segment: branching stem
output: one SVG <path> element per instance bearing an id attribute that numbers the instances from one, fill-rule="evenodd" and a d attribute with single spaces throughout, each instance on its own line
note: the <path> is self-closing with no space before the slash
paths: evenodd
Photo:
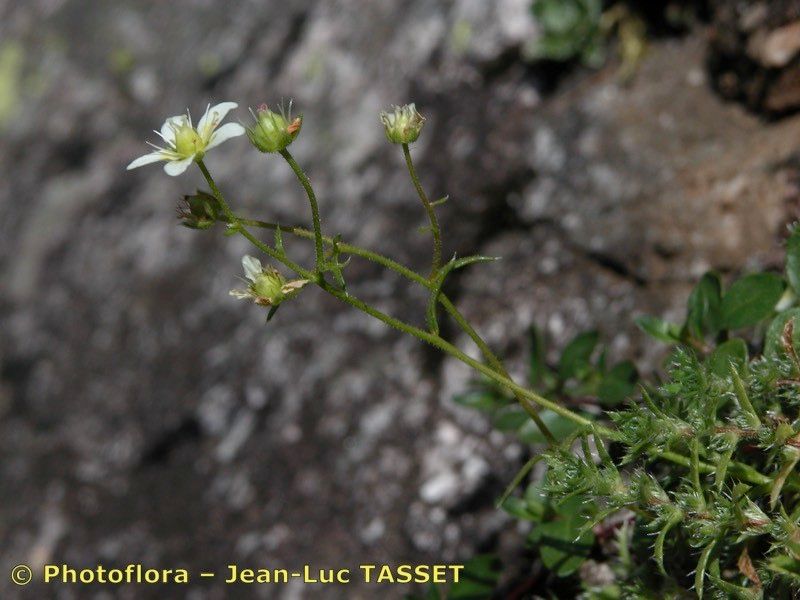
<path id="1" fill-rule="evenodd" d="M 504 378 L 511 379 L 502 362 L 483 339 L 449 299 L 441 292 L 438 297 L 440 303 L 447 312 L 476 345 L 489 365 Z M 393 260 L 378 253 L 353 245 L 338 241 L 338 248 L 344 253 L 360 257 L 385 267 L 414 282 L 428 289 L 433 285 L 431 281 L 409 268 Z M 285 233 L 289 233 L 301 238 L 312 239 L 314 234 L 306 229 L 294 226 L 286 226 L 275 223 L 243 218 L 237 216 L 236 219 L 240 224 L 274 230 L 279 229 Z M 551 431 L 543 421 L 536 408 L 529 400 L 514 391 L 515 398 L 537 426 L 542 434 L 551 446 L 557 442 Z M 322 236 L 323 242 L 328 245 L 333 245 L 333 238 Z"/>
<path id="2" fill-rule="evenodd" d="M 480 348 L 490 366 L 471 357 L 438 335 L 414 326 L 380 311 L 351 294 L 332 286 L 312 272 L 295 263 L 283 254 L 257 238 L 246 227 L 251 226 L 276 230 L 278 224 L 239 218 L 233 212 L 202 161 L 198 164 L 214 196 L 220 202 L 226 221 L 257 248 L 301 277 L 315 281 L 323 290 L 345 303 L 379 320 L 387 325 L 429 344 L 462 362 L 513 393 L 523 407 L 537 422 L 541 419 L 532 404 L 551 411 L 583 427 L 590 428 L 598 435 L 608 438 L 615 438 L 614 431 L 515 383 L 508 375 L 501 362 L 453 304 L 444 295 L 440 296 L 440 301 L 445 309 Z M 373 261 L 427 287 L 431 285 L 430 281 L 407 267 L 371 251 L 343 243 L 338 245 L 343 252 L 360 256 Z M 744 480 L 757 485 L 768 485 L 772 480 L 747 465 L 732 462 L 729 470 Z M 281 231 L 317 241 L 332 244 L 332 240 L 298 227 L 281 227 Z M 659 455 L 663 459 L 692 469 L 692 459 L 672 451 L 664 451 Z M 712 473 L 716 467 L 698 460 L 694 465 L 698 472 Z M 551 440 L 554 436 L 545 427 L 541 432 Z M 308 196 L 313 198 L 313 190 Z"/>

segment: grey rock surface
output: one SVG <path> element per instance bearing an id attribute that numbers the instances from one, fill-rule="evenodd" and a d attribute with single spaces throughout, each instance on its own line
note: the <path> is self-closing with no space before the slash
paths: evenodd
<path id="1" fill-rule="evenodd" d="M 385 2 L 121 2 L 38 0 L 0 4 L 0 408 L 0 572 L 19 562 L 123 565 L 132 562 L 200 570 L 228 565 L 288 567 L 461 560 L 519 537 L 492 502 L 524 458 L 524 449 L 449 400 L 468 380 L 465 368 L 310 289 L 284 307 L 267 327 L 262 309 L 230 299 L 247 246 L 239 239 L 176 227 L 172 206 L 201 182 L 198 174 L 169 179 L 156 166 L 126 174 L 124 165 L 146 149 L 142 139 L 167 116 L 230 98 L 245 106 L 292 97 L 305 114 L 304 131 L 292 147 L 320 194 L 326 230 L 425 270 L 430 241 L 415 230 L 425 222 L 397 151 L 385 142 L 376 113 L 388 104 L 414 100 L 429 120 L 414 153 L 431 196 L 452 195 L 440 210 L 449 252 L 493 254 L 504 259 L 455 277 L 448 291 L 520 376 L 526 326 L 537 322 L 559 345 L 584 327 L 599 327 L 617 357 L 633 357 L 646 370 L 657 367 L 660 349 L 640 338 L 631 321 L 642 312 L 678 317 L 691 282 L 710 266 L 727 273 L 779 263 L 783 225 L 797 212 L 800 119 L 768 125 L 717 98 L 705 81 L 703 33 L 654 43 L 631 87 L 619 86 L 613 65 L 597 73 L 576 72 L 547 96 L 544 73 L 519 59 L 518 44 L 537 33 L 524 1 Z M 236 140 L 209 154 L 209 165 L 240 212 L 292 223 L 308 219 L 302 193 L 285 164 Z M 425 295 L 355 259 L 346 271 L 352 290 L 402 318 L 421 322 Z M 237 588 L 194 580 L 187 592 L 191 598 L 401 597 L 405 588 Z M 0 597 L 109 598 L 101 589 L 12 589 L 3 575 Z M 164 597 L 159 589 L 119 588 L 115 598 Z M 299 260 L 311 259 L 307 242 L 290 243 Z"/>

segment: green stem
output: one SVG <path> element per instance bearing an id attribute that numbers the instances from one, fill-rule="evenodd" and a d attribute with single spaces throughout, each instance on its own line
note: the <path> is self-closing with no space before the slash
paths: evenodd
<path id="1" fill-rule="evenodd" d="M 466 364 L 498 384 L 530 401 L 554 412 L 582 426 L 590 426 L 593 422 L 579 415 L 560 405 L 518 385 L 510 379 L 505 377 L 483 363 L 469 356 L 453 345 L 437 335 L 413 326 L 380 311 L 369 305 L 352 295 L 332 287 L 325 282 L 321 282 L 320 286 L 331 295 L 392 327 L 415 337 L 448 354 Z M 611 430 L 601 428 L 607 435 Z"/>
<path id="2" fill-rule="evenodd" d="M 441 232 L 437 217 L 433 205 L 429 200 L 420 182 L 413 164 L 408 144 L 402 144 L 403 151 L 408 170 L 412 181 L 418 195 L 426 211 L 430 224 L 434 244 L 432 264 L 431 279 L 433 279 L 441 266 L 442 256 Z"/>
<path id="3" fill-rule="evenodd" d="M 303 278 L 315 280 L 314 274 L 288 259 L 284 254 L 278 252 L 266 244 L 262 242 L 246 229 L 244 223 L 238 219 L 225 199 L 207 168 L 202 160 L 197 163 L 209 186 L 214 196 L 219 202 L 227 221 L 231 226 L 236 227 L 239 232 L 255 246 L 274 259 L 280 261 Z"/>
<path id="4" fill-rule="evenodd" d="M 530 458 L 518 472 L 508 485 L 503 493 L 495 504 L 496 508 L 501 508 L 507 499 L 520 484 L 522 481 L 538 462 L 544 459 L 544 454 L 539 454 Z"/>
<path id="5" fill-rule="evenodd" d="M 500 385 L 528 400 L 552 411 L 583 426 L 591 425 L 591 421 L 535 393 L 520 386 L 508 378 L 498 373 L 492 368 L 469 356 L 439 336 L 411 325 L 384 313 L 362 301 L 353 295 L 333 287 L 321 279 L 313 277 L 312 273 L 289 260 L 284 254 L 278 252 L 251 234 L 237 218 L 226 201 L 203 162 L 199 161 L 199 166 L 213 193 L 222 206 L 224 213 L 229 221 L 236 224 L 241 234 L 255 246 L 274 259 L 282 263 L 303 278 L 315 280 L 320 287 L 331 295 L 392 327 L 417 338 L 435 347 L 461 361 Z M 611 433 L 608 429 L 602 428 L 601 432 Z M 317 239 L 315 231 L 315 239 L 322 240 L 321 235 Z"/>
<path id="6" fill-rule="evenodd" d="M 700 479 L 699 441 L 696 437 L 692 439 L 690 444 L 691 460 L 691 465 L 690 472 L 693 486 L 694 486 L 697 493 L 704 506 L 705 506 L 705 500 L 704 491 Z"/>
<path id="7" fill-rule="evenodd" d="M 537 394 L 518 385 L 508 377 L 502 375 L 490 367 L 470 357 L 454 346 L 438 336 L 405 323 L 381 312 L 351 295 L 332 287 L 323 281 L 318 283 L 325 291 L 346 303 L 380 320 L 390 326 L 413 336 L 433 346 L 463 362 L 520 397 L 552 411 L 582 426 L 591 426 L 596 433 L 613 439 L 615 431 L 591 421 Z M 237 225 L 240 233 L 256 247 L 274 259 L 282 263 L 303 278 L 312 279 L 314 274 L 298 265 L 254 236 L 246 229 L 244 225 L 274 228 L 278 225 L 258 221 L 238 219 L 228 205 L 204 164 L 200 160 L 198 164 L 229 222 Z M 348 252 L 366 254 L 380 264 L 390 263 L 400 268 L 399 272 L 427 287 L 430 283 L 415 272 L 385 257 L 353 246 L 342 245 L 343 251 L 346 246 Z M 740 463 L 732 463 L 729 470 L 743 479 L 756 485 L 769 485 L 771 480 L 751 467 Z M 691 469 L 691 459 L 669 450 L 659 455 L 663 459 Z M 460 322 L 466 323 L 469 329 L 475 332 L 448 299 L 445 308 L 460 316 Z M 700 472 L 713 473 L 716 467 L 699 461 L 697 467 Z M 299 231 L 309 232 L 295 228 L 285 229 L 295 234 Z M 487 345 L 481 339 L 481 344 L 494 357 Z M 481 338 L 475 333 L 475 338 Z"/>
<path id="8" fill-rule="evenodd" d="M 391 259 L 380 254 L 361 247 L 338 241 L 338 246 L 342 252 L 365 259 L 387 268 L 410 280 L 428 289 L 432 287 L 432 282 L 409 268 Z M 439 300 L 445 310 L 459 326 L 473 341 L 490 364 L 507 375 L 501 361 L 488 345 L 463 316 L 445 294 L 440 293 Z M 282 232 L 287 233 L 306 239 L 314 239 L 314 233 L 301 227 L 285 225 L 235 216 L 235 219 L 239 224 L 273 230 L 280 228 Z M 333 245 L 333 238 L 322 236 L 323 242 L 328 245 Z"/>
<path id="9" fill-rule="evenodd" d="M 770 484 L 772 480 L 751 467 L 743 463 L 732 462 L 729 467 L 729 471 L 739 477 L 753 484 L 762 486 Z M 672 451 L 664 451 L 659 456 L 663 459 L 685 467 L 692 470 L 692 459 Z M 708 474 L 715 473 L 718 467 L 698 460 L 697 467 L 697 472 Z"/>
<path id="10" fill-rule="evenodd" d="M 314 235 L 316 262 L 316 273 L 321 276 L 324 260 L 323 240 L 321 228 L 321 222 L 317 200 L 315 194 L 308 178 L 303 170 L 286 148 L 279 152 L 292 169 L 303 187 L 307 195 L 311 209 Z"/>
<path id="11" fill-rule="evenodd" d="M 511 379 L 502 362 L 478 333 L 444 294 L 439 294 L 439 301 L 447 312 L 476 345 L 492 368 L 505 378 Z M 342 252 L 360 257 L 385 267 L 428 289 L 432 286 L 432 282 L 405 266 L 387 257 L 360 247 L 341 242 L 337 244 Z M 557 443 L 555 437 L 544 422 L 535 407 L 529 400 L 514 392 L 516 400 L 536 424 L 542 434 L 551 445 Z M 274 223 L 235 217 L 240 224 L 254 226 L 274 230 L 280 228 L 282 232 L 287 232 L 302 238 L 313 239 L 313 233 L 300 227 L 287 227 Z M 323 235 L 322 239 L 325 244 L 332 245 L 334 240 Z"/>
<path id="12" fill-rule="evenodd" d="M 499 373 L 510 380 L 510 376 L 502 362 L 483 339 L 446 296 L 440 293 L 439 300 L 446 311 L 466 334 L 470 337 L 479 349 L 488 363 Z M 535 423 L 551 447 L 558 442 L 555 437 L 544 422 L 535 407 L 523 397 L 517 393 L 513 392 L 516 400 L 523 408 Z"/>

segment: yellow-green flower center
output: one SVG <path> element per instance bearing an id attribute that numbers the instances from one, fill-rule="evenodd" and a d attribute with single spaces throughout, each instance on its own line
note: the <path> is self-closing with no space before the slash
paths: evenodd
<path id="1" fill-rule="evenodd" d="M 252 291 L 258 296 L 269 300 L 273 303 L 277 303 L 282 297 L 282 287 L 285 283 L 284 278 L 277 272 L 264 272 L 258 276 L 251 286 Z"/>
<path id="2" fill-rule="evenodd" d="M 194 128 L 187 124 L 182 124 L 175 132 L 175 146 L 176 152 L 182 156 L 187 157 L 203 151 L 203 143 L 201 138 Z"/>

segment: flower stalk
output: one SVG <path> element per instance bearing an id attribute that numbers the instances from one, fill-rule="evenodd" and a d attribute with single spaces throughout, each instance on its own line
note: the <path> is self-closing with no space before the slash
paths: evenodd
<path id="1" fill-rule="evenodd" d="M 281 155 L 289 165 L 304 189 L 306 193 L 309 203 L 311 209 L 316 262 L 316 266 L 315 270 L 317 275 L 316 279 L 322 277 L 322 273 L 325 260 L 324 255 L 320 215 L 316 196 L 308 178 L 303 170 L 288 150 L 285 148 L 279 151 Z"/>
<path id="2" fill-rule="evenodd" d="M 403 143 L 402 146 L 404 157 L 411 180 L 427 214 L 433 239 L 433 255 L 430 279 L 435 279 L 441 266 L 442 258 L 442 251 L 441 232 L 435 208 L 428 198 L 422 186 L 413 163 L 408 143 Z"/>

